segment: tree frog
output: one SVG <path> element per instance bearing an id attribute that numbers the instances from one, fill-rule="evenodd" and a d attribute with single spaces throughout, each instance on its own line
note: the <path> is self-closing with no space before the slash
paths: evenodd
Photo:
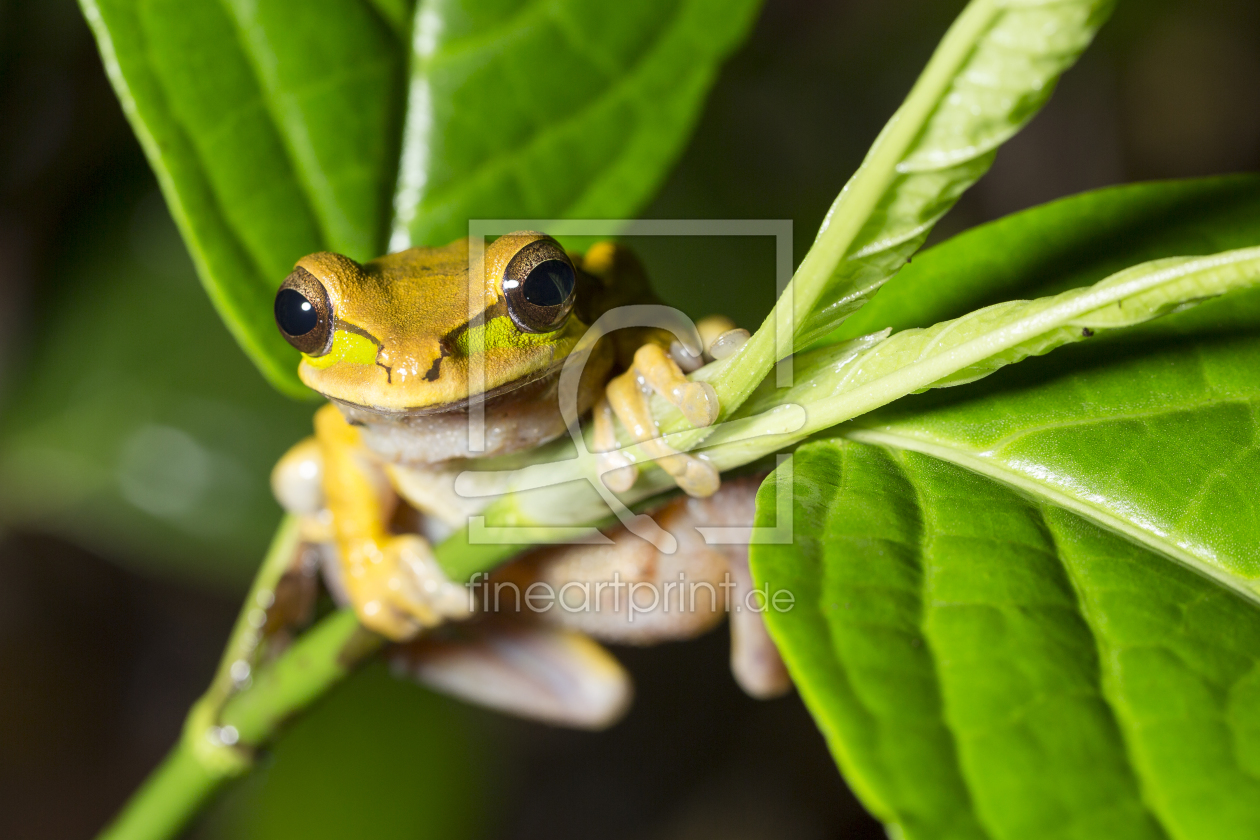
<path id="1" fill-rule="evenodd" d="M 329 585 L 354 608 L 363 625 L 399 643 L 414 639 L 424 630 L 484 612 L 466 585 L 446 580 L 426 539 L 460 525 L 471 508 L 453 492 L 454 476 L 468 459 L 509 454 L 543 444 L 566 432 L 556 393 L 560 368 L 595 318 L 616 306 L 653 300 L 643 268 L 624 246 L 600 242 L 584 254 L 569 253 L 543 232 L 509 233 L 484 246 L 483 277 L 471 273 L 467 238 L 436 248 L 414 248 L 360 264 L 339 254 L 317 253 L 300 259 L 275 296 L 275 319 L 282 336 L 302 353 L 298 375 L 330 402 L 315 414 L 315 434 L 286 453 L 273 472 L 273 487 L 282 506 L 302 517 L 306 540 L 326 546 Z M 455 634 L 467 642 L 463 647 L 429 631 L 399 659 L 418 677 L 475 700 L 555 722 L 596 727 L 616 718 L 628 697 L 628 682 L 614 660 L 588 637 L 647 642 L 693 635 L 713 624 L 677 610 L 628 629 L 624 611 L 525 625 L 498 632 L 503 621 L 482 616 Z M 686 379 L 686 371 L 735 350 L 748 335 L 723 318 L 707 318 L 697 326 L 702 346 L 689 351 L 662 330 L 625 330 L 601 339 L 587 358 L 577 395 L 579 412 L 589 412 L 605 483 L 615 490 L 629 489 L 638 473 L 616 450 L 616 422 L 634 439 L 657 447 L 658 463 L 689 496 L 709 506 L 669 513 L 679 528 L 707 523 L 726 498 L 750 521 L 752 488 L 737 484 L 725 493 L 715 469 L 701 456 L 667 450 L 658 437 L 649 397 L 659 393 L 697 427 L 714 423 L 720 407 L 711 385 Z M 527 566 L 538 580 L 578 565 L 585 575 L 658 575 L 655 548 L 621 532 L 610 547 L 560 547 L 535 553 Z M 728 572 L 726 554 L 691 545 L 675 562 L 683 579 L 690 562 L 706 580 Z M 787 681 L 775 655 L 769 669 L 746 666 L 755 694 L 779 693 Z M 484 447 L 469 451 L 468 406 L 473 395 L 484 395 Z M 558 681 L 519 665 L 562 671 L 576 690 L 562 697 L 546 690 L 534 698 L 522 685 L 554 685 Z M 758 620 L 746 648 L 765 660 L 767 640 Z M 746 546 L 734 569 L 746 579 Z"/>

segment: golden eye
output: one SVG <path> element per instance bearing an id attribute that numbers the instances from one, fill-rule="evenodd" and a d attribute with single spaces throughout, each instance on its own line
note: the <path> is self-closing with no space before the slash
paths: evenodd
<path id="1" fill-rule="evenodd" d="M 298 267 L 285 279 L 276 296 L 274 306 L 275 319 L 282 336 L 299 351 L 311 356 L 325 355 L 331 348 L 333 336 L 333 319 L 328 295 L 322 284 L 305 269 Z"/>
<path id="2" fill-rule="evenodd" d="M 511 320 L 524 332 L 533 333 L 553 332 L 565 324 L 573 307 L 576 283 L 575 271 L 568 257 L 556 242 L 548 238 L 536 240 L 522 247 L 506 266 L 502 280 L 502 288 Z"/>

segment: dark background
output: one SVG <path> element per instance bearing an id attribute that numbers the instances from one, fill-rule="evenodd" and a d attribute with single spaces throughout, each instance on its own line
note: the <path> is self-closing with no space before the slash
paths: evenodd
<path id="1" fill-rule="evenodd" d="M 0 522 L 0 836 L 32 839 L 90 837 L 176 738 L 184 711 L 207 684 L 244 587 L 279 512 L 266 496 L 265 467 L 308 428 L 310 407 L 287 403 L 261 383 L 209 311 L 73 0 L 6 0 L 0 11 Z M 883 837 L 846 789 L 798 698 L 758 704 L 740 695 L 726 671 L 726 636 L 718 631 L 693 643 L 619 652 L 636 677 L 639 698 L 628 720 L 604 735 L 574 734 L 465 709 L 369 669 L 319 708 L 197 830 L 202 837 L 356 836 L 703 838 Z M 951 0 L 769 1 L 751 40 L 724 70 L 693 141 L 646 218 L 792 218 L 798 260 L 827 208 L 963 3 Z M 1001 215 L 1081 190 L 1128 181 L 1254 170 L 1260 162 L 1260 9 L 1246 0 L 1128 0 L 1033 124 L 1002 151 L 994 168 L 939 226 L 935 239 Z M 773 301 L 768 243 L 690 240 L 640 243 L 660 293 L 693 314 L 725 309 L 753 327 Z"/>

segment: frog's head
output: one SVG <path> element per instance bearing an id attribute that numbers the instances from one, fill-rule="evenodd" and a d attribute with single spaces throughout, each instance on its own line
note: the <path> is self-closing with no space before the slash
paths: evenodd
<path id="1" fill-rule="evenodd" d="M 473 390 L 490 395 L 504 393 L 555 372 L 587 328 L 573 312 L 578 277 L 569 257 L 554 239 L 537 232 L 518 232 L 501 237 L 484 248 L 484 278 L 470 277 L 468 240 L 460 240 L 441 248 L 416 248 L 360 264 L 339 254 L 318 253 L 302 258 L 280 288 L 275 301 L 275 319 L 283 336 L 303 354 L 298 374 L 307 385 L 334 400 L 383 412 L 430 411 L 461 404 Z"/>

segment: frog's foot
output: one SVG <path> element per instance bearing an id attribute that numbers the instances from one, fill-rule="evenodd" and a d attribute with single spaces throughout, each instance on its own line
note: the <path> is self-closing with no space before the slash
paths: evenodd
<path id="1" fill-rule="evenodd" d="M 716 421 L 720 408 L 717 395 L 710 383 L 687 380 L 679 361 L 694 369 L 703 359 L 690 354 L 677 341 L 669 353 L 656 343 L 643 344 L 636 352 L 630 369 L 610 382 L 604 398 L 596 408 L 594 418 L 595 449 L 600 453 L 599 469 L 606 486 L 618 493 L 628 490 L 637 478 L 637 469 L 617 448 L 612 418 L 614 414 L 632 436 L 687 494 L 697 497 L 711 496 L 721 486 L 718 472 L 706 459 L 679 452 L 659 439 L 659 429 L 650 407 L 650 397 L 655 392 L 679 410 L 693 427 L 706 427 Z M 706 318 L 698 326 L 709 358 L 726 357 L 748 339 L 746 331 L 734 329 L 730 321 L 724 318 Z"/>
<path id="2" fill-rule="evenodd" d="M 747 330 L 738 327 L 727 317 L 719 315 L 711 315 L 700 320 L 696 325 L 704 348 L 702 356 L 693 355 L 680 341 L 675 340 L 670 344 L 669 354 L 683 371 L 690 373 L 702 366 L 705 362 L 723 359 L 730 356 L 749 339 L 750 335 Z"/>
<path id="3" fill-rule="evenodd" d="M 271 485 L 274 497 L 287 512 L 299 518 L 301 536 L 304 543 L 319 544 L 330 542 L 334 539 L 331 516 L 323 488 L 324 460 L 317 438 L 309 437 L 292 446 L 275 466 L 271 474 Z"/>
<path id="4" fill-rule="evenodd" d="M 619 720 L 628 709 L 633 692 L 630 677 L 617 661 L 603 646 L 582 634 L 572 630 L 493 618 L 447 629 L 393 648 L 387 656 L 396 674 L 405 675 L 433 689 L 499 711 L 556 725 L 587 729 L 603 729 Z"/>
<path id="5" fill-rule="evenodd" d="M 390 536 L 383 541 L 366 538 L 355 541 L 349 548 L 349 556 L 341 558 L 345 592 L 364 626 L 395 641 L 411 638 L 423 629 L 436 626 L 449 619 L 464 619 L 472 612 L 467 588 L 448 579 L 437 562 L 427 541 L 415 534 Z"/>

